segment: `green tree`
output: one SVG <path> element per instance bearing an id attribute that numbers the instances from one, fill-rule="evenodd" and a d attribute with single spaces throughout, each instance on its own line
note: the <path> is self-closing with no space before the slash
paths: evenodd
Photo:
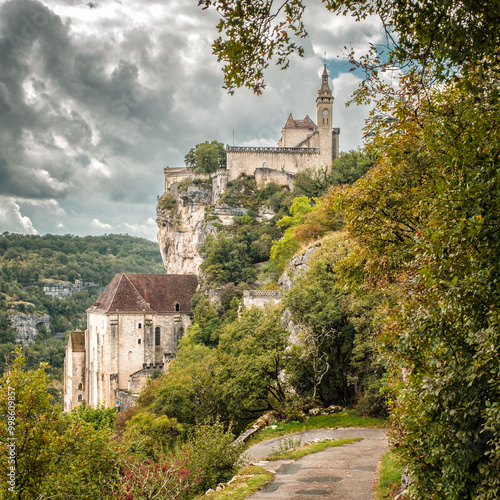
<path id="1" fill-rule="evenodd" d="M 195 173 L 210 173 L 215 171 L 220 168 L 226 168 L 226 152 L 223 144 L 216 141 L 206 142 L 198 144 L 187 153 L 185 157 L 185 163 L 187 167 L 193 168 Z"/>
<path id="2" fill-rule="evenodd" d="M 326 0 L 325 7 L 334 14 L 350 15 L 359 21 L 370 15 L 379 16 L 386 30 L 389 53 L 384 63 L 379 56 L 374 55 L 372 69 L 378 71 L 396 66 L 406 68 L 410 66 L 421 69 L 433 64 L 436 75 L 442 78 L 453 79 L 456 74 L 462 73 L 470 64 L 482 73 L 498 63 L 496 57 L 500 43 L 498 28 L 500 17 L 497 3 L 486 0 L 432 0 L 422 4 L 411 1 L 377 0 L 369 3 L 363 0 Z M 224 86 L 232 93 L 236 87 L 246 86 L 261 94 L 264 87 L 264 71 L 274 58 L 278 67 L 287 68 L 291 54 L 304 55 L 299 40 L 307 35 L 302 19 L 306 4 L 303 0 L 283 0 L 277 3 L 272 0 L 201 0 L 199 4 L 205 8 L 213 6 L 221 17 L 217 29 L 222 34 L 213 44 L 214 53 L 223 64 Z M 371 55 L 377 53 L 374 46 Z"/>
<path id="3" fill-rule="evenodd" d="M 118 484 L 118 468 L 117 453 L 110 440 L 110 432 L 105 430 L 95 430 L 93 426 L 79 419 L 76 413 L 63 417 L 60 407 L 53 405 L 47 390 L 47 383 L 43 367 L 35 371 L 25 371 L 24 362 L 19 349 L 11 367 L 0 380 L 0 412 L 7 417 L 0 422 L 0 469 L 1 473 L 0 488 L 3 498 L 33 499 L 49 495 L 60 495 L 66 498 L 109 498 L 111 492 Z"/>
<path id="4" fill-rule="evenodd" d="M 346 153 L 340 153 L 339 157 L 334 160 L 331 166 L 326 166 L 314 169 L 307 169 L 296 174 L 294 181 L 294 190 L 297 195 L 304 195 L 310 198 L 316 198 L 325 195 L 330 187 L 336 185 L 351 184 L 364 175 L 375 164 L 375 155 L 366 153 L 359 151 L 350 151 Z"/>

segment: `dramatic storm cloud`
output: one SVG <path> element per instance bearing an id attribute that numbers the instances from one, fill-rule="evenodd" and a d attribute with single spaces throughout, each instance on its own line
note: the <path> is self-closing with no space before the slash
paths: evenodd
<path id="1" fill-rule="evenodd" d="M 122 232 L 155 239 L 155 198 L 163 192 L 163 167 L 182 165 L 184 156 L 191 147 L 206 140 L 219 140 L 238 145 L 275 145 L 286 117 L 291 112 L 298 118 L 315 115 L 315 99 L 323 57 L 326 51 L 335 94 L 335 125 L 341 128 L 341 151 L 361 146 L 363 120 L 368 110 L 344 106 L 360 80 L 349 71 L 342 47 L 352 45 L 359 50 L 381 41 L 381 28 L 372 20 L 362 27 L 345 18 L 335 19 L 320 5 L 308 8 L 306 20 L 310 37 L 304 41 L 306 57 L 293 59 L 289 70 L 284 72 L 272 67 L 266 75 L 267 90 L 259 97 L 244 89 L 230 97 L 222 88 L 222 72 L 211 50 L 217 19 L 216 13 L 199 9 L 196 1 L 161 1 L 145 0 L 86 2 L 74 1 L 0 0 L 0 232 L 95 234 Z"/>

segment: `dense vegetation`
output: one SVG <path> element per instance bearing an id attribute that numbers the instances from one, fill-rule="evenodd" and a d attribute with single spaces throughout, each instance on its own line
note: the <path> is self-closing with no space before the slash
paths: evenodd
<path id="1" fill-rule="evenodd" d="M 86 311 L 116 274 L 120 272 L 164 272 L 156 243 L 150 241 L 125 235 L 114 235 L 78 237 L 69 235 L 61 236 L 51 235 L 39 236 L 4 233 L 0 236 L 0 374 L 5 366 L 5 358 L 15 347 L 15 332 L 11 326 L 9 318 L 12 314 L 46 315 L 50 316 L 50 333 L 41 327 L 35 343 L 24 348 L 27 365 L 33 368 L 38 367 L 41 362 L 48 362 L 50 376 L 62 381 L 65 339 L 52 337 L 57 333 L 61 334 L 76 328 L 86 329 Z M 93 285 L 86 289 L 82 290 L 63 300 L 45 294 L 42 287 L 47 283 L 64 281 L 73 283 L 78 279 Z"/>
<path id="2" fill-rule="evenodd" d="M 78 411 L 64 415 L 48 393 L 46 376 L 43 368 L 27 371 L 19 350 L 15 359 L 0 381 L 0 413 L 10 417 L 0 422 L 0 496 L 4 499 L 34 499 L 48 496 L 71 499 L 148 500 L 154 498 L 189 499 L 231 477 L 238 467 L 240 450 L 237 446 L 231 446 L 234 436 L 217 421 L 206 421 L 189 430 L 168 419 L 157 419 L 152 423 L 143 422 L 137 430 L 144 436 L 161 438 L 154 448 L 148 448 L 142 439 L 134 441 L 133 424 L 128 430 L 133 436 L 124 442 L 113 439 L 115 409 L 79 407 Z M 176 447 L 162 448 L 169 436 L 174 440 Z"/>
<path id="3" fill-rule="evenodd" d="M 491 499 L 500 497 L 500 458 L 499 285 L 500 89 L 500 18 L 497 2 L 460 0 L 456 1 L 434 0 L 423 2 L 380 0 L 325 0 L 324 5 L 333 13 L 352 16 L 359 21 L 372 14 L 380 17 L 386 30 L 385 54 L 378 53 L 375 45 L 357 64 L 368 76 L 353 99 L 358 103 L 376 103 L 367 126 L 368 149 L 378 157 L 375 167 L 351 187 L 331 190 L 323 204 L 344 215 L 346 235 L 351 251 L 333 267 L 342 288 L 359 296 L 372 291 L 381 293 L 386 312 L 375 319 L 381 334 L 377 339 L 390 373 L 390 386 L 393 393 L 393 442 L 412 476 L 409 496 L 424 499 Z M 215 6 L 221 18 L 218 27 L 221 36 L 214 42 L 214 51 L 224 64 L 225 84 L 230 91 L 245 84 L 259 94 L 263 88 L 263 72 L 273 57 L 282 68 L 288 65 L 290 53 L 304 53 L 295 36 L 306 36 L 303 15 L 306 3 L 300 0 L 241 2 L 237 0 L 202 0 L 203 7 Z"/>

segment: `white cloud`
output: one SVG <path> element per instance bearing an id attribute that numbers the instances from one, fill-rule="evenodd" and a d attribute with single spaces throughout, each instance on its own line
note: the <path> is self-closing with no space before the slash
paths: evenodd
<path id="1" fill-rule="evenodd" d="M 57 200 L 53 199 L 44 200 L 20 198 L 18 201 L 21 203 L 24 203 L 45 211 L 51 214 L 62 216 L 66 215 L 66 211 L 58 204 Z"/>
<path id="2" fill-rule="evenodd" d="M 19 205 L 14 198 L 10 197 L 0 196 L 0 232 L 7 231 L 17 233 L 38 234 L 37 230 L 34 227 L 30 218 L 22 215 Z"/>
<path id="3" fill-rule="evenodd" d="M 91 222 L 91 226 L 99 230 L 104 231 L 109 231 L 114 228 L 113 227 L 111 224 L 104 223 L 100 221 L 96 218 L 93 218 Z"/>
<path id="4" fill-rule="evenodd" d="M 124 223 L 120 226 L 125 229 L 125 231 L 130 234 L 136 236 L 144 237 L 152 240 L 156 240 L 156 235 L 158 232 L 158 227 L 156 223 L 152 218 L 148 218 L 147 220 L 142 223 L 137 224 L 131 223 Z"/>

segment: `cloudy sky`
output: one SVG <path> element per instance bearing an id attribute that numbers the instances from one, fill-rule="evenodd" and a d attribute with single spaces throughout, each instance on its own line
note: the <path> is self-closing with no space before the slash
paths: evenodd
<path id="1" fill-rule="evenodd" d="M 182 166 L 184 157 L 191 147 L 208 139 L 232 145 L 234 129 L 235 145 L 275 146 L 289 112 L 299 119 L 308 114 L 315 120 L 315 104 L 325 50 L 335 97 L 334 125 L 341 128 L 340 149 L 345 151 L 362 146 L 362 130 L 368 109 L 344 105 L 361 80 L 351 72 L 344 56 L 344 45 L 366 50 L 369 42 L 382 43 L 382 30 L 374 19 L 361 25 L 343 17 L 337 18 L 328 13 L 319 0 L 309 1 L 305 22 L 310 37 L 304 41 L 306 57 L 293 59 L 287 72 L 270 67 L 266 75 L 266 89 L 260 97 L 245 89 L 238 90 L 232 97 L 222 89 L 222 71 L 211 51 L 211 44 L 216 35 L 217 14 L 197 8 L 197 0 L 103 0 L 87 3 L 83 0 L 0 0 L 0 232 L 75 234 L 127 233 L 155 240 L 157 231 L 155 220 L 156 197 L 163 193 L 163 167 Z"/>

